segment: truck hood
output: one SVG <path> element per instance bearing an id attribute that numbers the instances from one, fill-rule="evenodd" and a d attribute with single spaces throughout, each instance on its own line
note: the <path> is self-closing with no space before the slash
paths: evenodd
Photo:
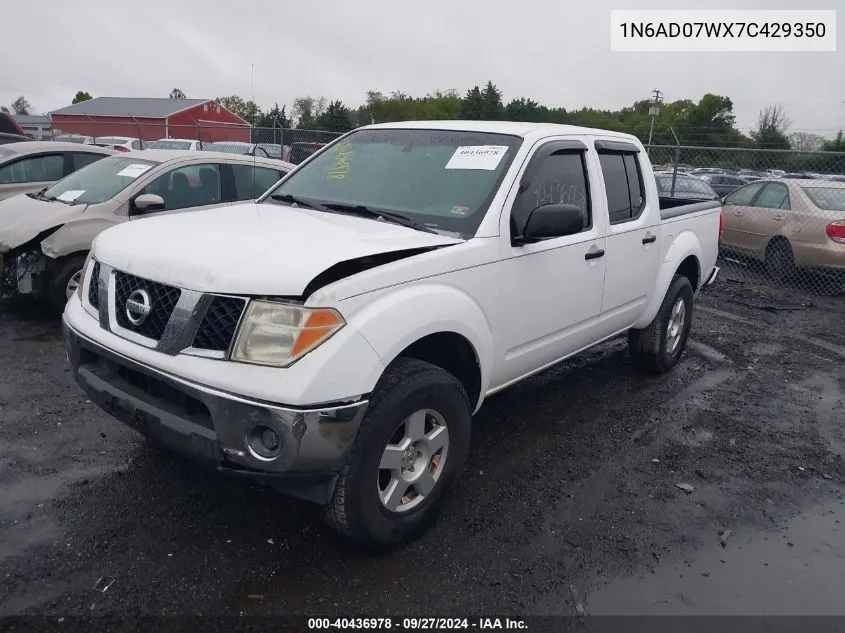
<path id="1" fill-rule="evenodd" d="M 70 205 L 60 202 L 35 199 L 23 194 L 0 201 L 0 253 L 4 253 L 25 243 L 34 238 L 43 231 L 63 224 L 80 216 L 82 212 L 86 209 L 87 205 Z"/>
<path id="2" fill-rule="evenodd" d="M 127 222 L 104 231 L 94 241 L 94 255 L 97 260 L 129 273 L 164 283 L 197 291 L 251 295 L 299 296 L 316 276 L 338 263 L 378 254 L 462 243 L 461 239 L 423 232 L 395 224 L 355 216 L 323 212 L 267 203 L 244 203 L 221 208 Z"/>

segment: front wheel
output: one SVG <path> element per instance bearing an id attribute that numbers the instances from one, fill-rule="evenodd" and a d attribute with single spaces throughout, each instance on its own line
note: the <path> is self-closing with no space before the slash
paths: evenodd
<path id="1" fill-rule="evenodd" d="M 85 263 L 86 255 L 77 255 L 68 257 L 61 261 L 57 267 L 51 286 L 49 299 L 57 309 L 63 310 L 67 302 L 77 290 L 82 281 L 82 269 Z"/>
<path id="2" fill-rule="evenodd" d="M 434 523 L 443 507 L 448 491 L 465 467 L 469 449 L 471 410 L 464 388 L 454 376 L 440 368 L 415 359 L 400 358 L 386 371 L 374 393 L 354 444 L 340 473 L 333 497 L 324 514 L 330 525 L 344 536 L 361 545 L 380 547 L 395 545 L 418 536 Z"/>
<path id="3" fill-rule="evenodd" d="M 694 294 L 692 286 L 685 276 L 675 275 L 655 318 L 646 328 L 629 330 L 628 337 L 629 351 L 634 364 L 643 369 L 657 373 L 664 373 L 672 369 L 677 363 L 685 347 L 692 323 Z"/>

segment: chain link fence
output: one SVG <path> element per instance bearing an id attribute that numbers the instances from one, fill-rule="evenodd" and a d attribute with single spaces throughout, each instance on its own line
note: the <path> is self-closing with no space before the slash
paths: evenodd
<path id="1" fill-rule="evenodd" d="M 779 288 L 789 287 L 806 293 L 831 294 L 845 293 L 845 153 L 700 147 L 696 146 L 650 146 L 648 150 L 661 196 L 693 199 L 710 198 L 723 200 L 723 237 L 719 263 L 728 281 Z"/>
<path id="2" fill-rule="evenodd" d="M 845 292 L 845 153 L 684 146 L 650 145 L 647 150 L 655 169 L 658 188 L 662 196 L 696 199 L 704 197 L 724 200 L 724 229 L 720 263 L 726 276 L 736 281 L 825 294 Z M 199 124 L 178 126 L 172 125 L 91 121 L 74 129 L 72 138 L 53 129 L 54 138 L 109 144 L 121 144 L 127 149 L 139 145 L 191 149 L 201 144 L 203 149 L 270 157 L 298 164 L 341 134 L 336 132 L 281 128 L 262 128 L 240 125 Z M 168 143 L 155 143 L 168 138 Z"/>

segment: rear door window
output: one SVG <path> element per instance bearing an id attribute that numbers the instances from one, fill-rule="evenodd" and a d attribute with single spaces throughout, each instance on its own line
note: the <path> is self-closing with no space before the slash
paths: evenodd
<path id="1" fill-rule="evenodd" d="M 788 188 L 781 183 L 768 183 L 755 201 L 753 206 L 756 207 L 774 209 L 790 209 L 789 202 Z"/>
<path id="2" fill-rule="evenodd" d="M 599 156 L 607 196 L 610 224 L 618 224 L 638 219 L 645 207 L 644 188 L 642 174 L 636 154 L 632 152 L 600 151 Z"/>
<path id="3" fill-rule="evenodd" d="M 72 154 L 72 170 L 76 171 L 105 157 L 103 154 L 91 153 L 83 153 L 79 152 Z"/>
<path id="4" fill-rule="evenodd" d="M 234 177 L 236 191 L 236 195 L 235 199 L 242 201 L 255 199 L 268 190 L 282 178 L 284 174 L 278 170 L 255 166 L 238 164 L 240 165 L 231 165 Z"/>
<path id="5" fill-rule="evenodd" d="M 19 184 L 24 183 L 58 181 L 63 177 L 64 161 L 64 153 L 26 157 L 0 167 L 0 184 Z"/>

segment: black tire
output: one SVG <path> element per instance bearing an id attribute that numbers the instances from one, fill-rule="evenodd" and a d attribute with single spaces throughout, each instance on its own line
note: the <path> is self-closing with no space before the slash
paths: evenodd
<path id="1" fill-rule="evenodd" d="M 385 372 L 375 390 L 354 444 L 340 473 L 331 502 L 324 509 L 324 517 L 332 528 L 356 544 L 371 548 L 384 548 L 400 544 L 421 535 L 436 521 L 446 501 L 448 492 L 465 467 L 470 443 L 471 408 L 463 386 L 454 376 L 438 367 L 415 359 L 399 358 Z M 383 505 L 379 497 L 379 467 L 384 449 L 407 417 L 423 408 L 437 410 L 446 421 L 449 437 L 445 464 L 432 490 L 418 505 L 404 512 L 392 512 Z"/>
<path id="2" fill-rule="evenodd" d="M 778 239 L 769 244 L 766 250 L 766 257 L 765 261 L 767 271 L 770 277 L 776 281 L 781 282 L 786 282 L 794 278 L 796 271 L 793 253 L 789 242 L 784 239 Z"/>
<path id="3" fill-rule="evenodd" d="M 73 276 L 82 271 L 87 254 L 81 254 L 79 255 L 72 255 L 62 259 L 57 263 L 50 287 L 49 294 L 49 299 L 52 305 L 57 309 L 63 311 L 69 297 L 66 294 L 68 284 Z"/>
<path id="4" fill-rule="evenodd" d="M 644 370 L 656 373 L 664 373 L 670 371 L 677 363 L 685 348 L 693 319 L 694 292 L 691 284 L 687 277 L 676 274 L 653 321 L 644 329 L 631 329 L 628 333 L 629 353 L 635 365 Z M 673 308 L 679 297 L 684 302 L 685 316 L 680 333 L 680 339 L 675 349 L 671 351 L 667 346 L 668 337 L 667 332 Z"/>

